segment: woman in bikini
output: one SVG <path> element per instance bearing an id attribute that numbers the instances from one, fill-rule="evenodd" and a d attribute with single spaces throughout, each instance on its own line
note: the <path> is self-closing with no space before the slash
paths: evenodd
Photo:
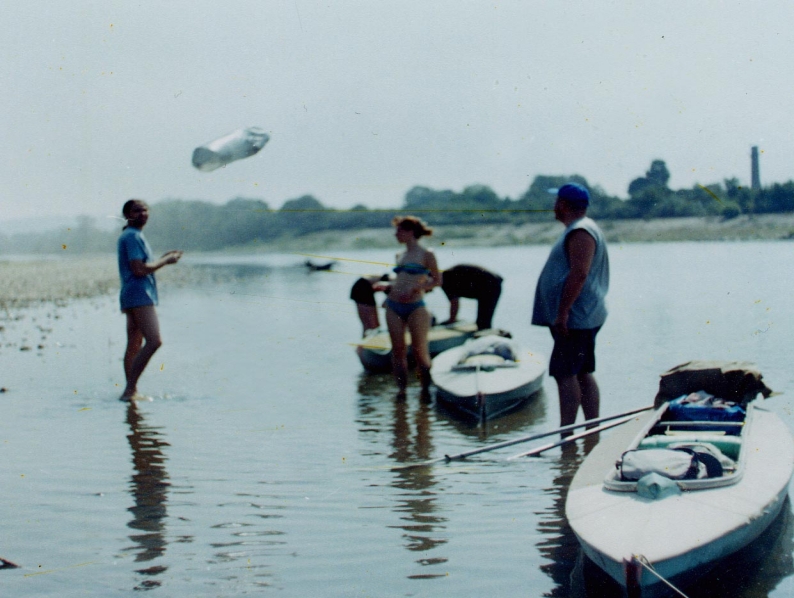
<path id="1" fill-rule="evenodd" d="M 126 401 L 133 401 L 145 398 L 137 392 L 137 382 L 152 356 L 162 344 L 157 315 L 155 309 L 158 301 L 157 290 L 154 272 L 164 266 L 177 263 L 182 255 L 181 251 L 169 251 L 157 260 L 152 260 L 152 252 L 142 232 L 149 215 L 148 206 L 143 200 L 131 199 L 124 204 L 122 211 L 127 223 L 118 241 L 118 258 L 121 283 L 120 302 L 122 312 L 126 314 L 127 328 L 127 345 L 124 357 L 124 367 L 126 379 L 126 387 L 119 400 Z"/>
<path id="2" fill-rule="evenodd" d="M 398 242 L 406 246 L 405 252 L 397 255 L 396 278 L 391 283 L 385 303 L 387 324 L 391 339 L 393 371 L 398 387 L 398 398 L 404 398 L 407 385 L 407 346 L 405 340 L 406 329 L 410 332 L 414 358 L 417 364 L 417 373 L 421 383 L 423 398 L 429 394 L 431 360 L 428 347 L 428 333 L 432 319 L 423 301 L 424 293 L 441 284 L 441 276 L 434 253 L 421 246 L 418 240 L 423 236 L 429 236 L 433 231 L 421 220 L 412 216 L 397 216 L 391 222 L 396 228 L 395 236 Z M 386 290 L 385 286 L 375 285 L 375 290 Z"/>

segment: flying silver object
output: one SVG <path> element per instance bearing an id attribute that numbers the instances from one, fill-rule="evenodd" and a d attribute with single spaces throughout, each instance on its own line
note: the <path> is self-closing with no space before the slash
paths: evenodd
<path id="1" fill-rule="evenodd" d="M 261 150 L 268 141 L 270 137 L 264 130 L 258 127 L 250 127 L 237 130 L 227 135 L 199 147 L 194 150 L 192 157 L 192 165 L 203 172 L 209 172 L 226 165 L 234 161 L 252 156 Z"/>

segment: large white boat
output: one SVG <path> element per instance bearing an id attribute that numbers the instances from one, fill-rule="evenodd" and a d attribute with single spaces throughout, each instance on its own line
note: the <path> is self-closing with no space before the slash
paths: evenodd
<path id="1" fill-rule="evenodd" d="M 683 396 L 676 402 L 663 401 L 654 412 L 640 416 L 601 442 L 585 460 L 572 481 L 566 501 L 566 516 L 587 557 L 627 589 L 628 596 L 655 596 L 670 593 L 669 583 L 681 587 L 697 578 L 723 558 L 748 545 L 774 521 L 785 503 L 794 465 L 794 441 L 785 423 L 758 398 L 734 403 L 740 410 L 725 418 L 725 407 L 733 404 L 724 400 L 717 409 L 686 410 L 689 396 Z M 682 455 L 689 467 L 679 468 Z"/>

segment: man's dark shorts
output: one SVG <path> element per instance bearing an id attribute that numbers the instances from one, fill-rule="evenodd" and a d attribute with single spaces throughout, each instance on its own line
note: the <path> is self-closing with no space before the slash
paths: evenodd
<path id="1" fill-rule="evenodd" d="M 591 373 L 595 371 L 595 338 L 601 327 L 593 329 L 569 329 L 567 335 L 563 336 L 555 333 L 553 328 L 551 332 L 555 342 L 550 361 L 549 374 L 555 378 L 562 378 L 574 376 L 580 373 Z"/>

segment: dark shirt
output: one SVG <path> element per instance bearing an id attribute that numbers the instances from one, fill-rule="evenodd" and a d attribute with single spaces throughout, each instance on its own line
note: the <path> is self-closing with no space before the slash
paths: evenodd
<path id="1" fill-rule="evenodd" d="M 502 280 L 500 276 L 478 266 L 464 264 L 455 266 L 443 272 L 442 279 L 442 289 L 449 299 L 462 297 L 466 298 L 479 299 L 484 296 L 490 296 L 495 290 L 500 288 Z"/>

